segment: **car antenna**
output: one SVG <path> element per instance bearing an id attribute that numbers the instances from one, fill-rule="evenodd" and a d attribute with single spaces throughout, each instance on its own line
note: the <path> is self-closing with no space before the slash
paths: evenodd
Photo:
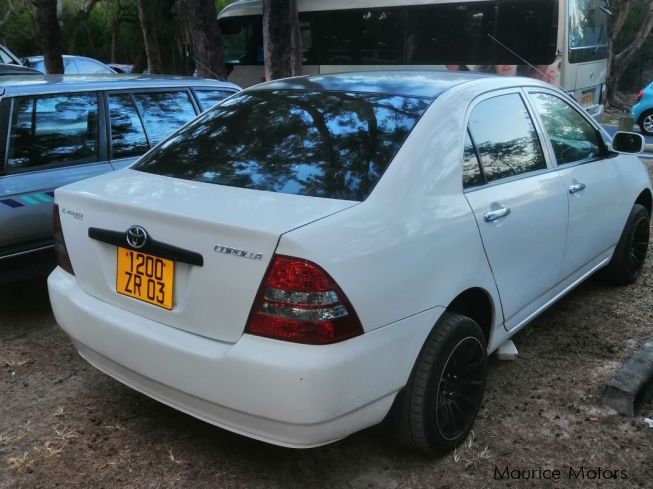
<path id="1" fill-rule="evenodd" d="M 548 77 L 545 72 L 542 71 L 529 62 L 513 50 L 498 40 L 492 35 L 488 33 L 488 37 L 505 49 L 531 68 L 541 74 L 544 77 L 545 81 Z"/>

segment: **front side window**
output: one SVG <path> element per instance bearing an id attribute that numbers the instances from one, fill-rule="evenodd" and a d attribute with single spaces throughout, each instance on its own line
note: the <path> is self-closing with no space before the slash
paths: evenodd
<path id="1" fill-rule="evenodd" d="M 488 182 L 547 168 L 540 142 L 529 114 L 519 94 L 508 94 L 490 98 L 481 102 L 473 109 L 469 121 L 469 129 L 477 148 L 485 176 Z"/>
<path id="2" fill-rule="evenodd" d="M 539 115 L 550 139 L 558 165 L 571 163 L 594 158 L 600 155 L 601 147 L 596 129 L 580 114 L 570 104 L 555 96 L 543 93 L 535 93 L 531 95 L 535 108 Z"/>
<path id="3" fill-rule="evenodd" d="M 110 94 L 108 99 L 111 133 L 111 154 L 114 159 L 141 155 L 149 149 L 148 141 L 145 135 L 144 129 L 132 98 L 130 94 Z"/>
<path id="4" fill-rule="evenodd" d="M 18 97 L 14 99 L 9 137 L 6 166 L 8 172 L 17 172 L 94 162 L 98 160 L 98 105 L 96 93 L 75 93 L 71 94 L 33 97 Z"/>
<path id="5" fill-rule="evenodd" d="M 185 91 L 171 91 L 167 92 L 156 92 L 136 93 L 134 96 L 138 109 L 142 116 L 146 131 L 152 145 L 156 144 L 184 124 L 192 119 L 196 116 L 189 94 Z"/>
<path id="6" fill-rule="evenodd" d="M 381 177 L 408 135 L 431 102 L 431 98 L 413 97 L 385 94 L 310 91 L 298 90 L 279 91 L 257 90 L 235 95 L 207 112 L 166 141 L 158 150 L 149 153 L 133 169 L 185 179 L 243 188 L 347 200 L 364 200 Z"/>

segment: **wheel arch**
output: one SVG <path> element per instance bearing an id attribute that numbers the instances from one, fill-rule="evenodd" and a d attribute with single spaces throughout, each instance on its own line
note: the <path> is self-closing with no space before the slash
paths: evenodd
<path id="1" fill-rule="evenodd" d="M 489 344 L 494 323 L 495 306 L 491 296 L 485 289 L 478 287 L 473 287 L 460 292 L 450 303 L 446 309 L 447 312 L 460 314 L 469 317 L 479 324 L 482 330 L 486 340 L 486 346 Z"/>
<path id="2" fill-rule="evenodd" d="M 650 217 L 653 209 L 653 198 L 650 190 L 647 188 L 640 193 L 635 202 L 635 203 L 644 206 L 647 210 Z"/>

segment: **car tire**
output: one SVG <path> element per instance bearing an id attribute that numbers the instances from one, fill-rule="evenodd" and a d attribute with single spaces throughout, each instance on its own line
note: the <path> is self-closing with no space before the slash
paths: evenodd
<path id="1" fill-rule="evenodd" d="M 615 250 L 611 260 L 604 271 L 609 281 L 616 285 L 627 285 L 632 283 L 636 280 L 642 269 L 646 257 L 648 246 L 650 230 L 650 217 L 646 208 L 638 204 L 634 204 Z"/>
<path id="2" fill-rule="evenodd" d="M 638 124 L 640 128 L 641 133 L 649 136 L 653 135 L 653 110 L 648 110 L 643 112 L 638 120 Z"/>
<path id="3" fill-rule="evenodd" d="M 406 387 L 400 394 L 394 407 L 394 432 L 400 442 L 416 450 L 431 454 L 449 451 L 465 440 L 471 430 L 481 404 L 486 385 L 487 365 L 486 342 L 484 334 L 476 322 L 465 316 L 445 312 L 427 339 L 415 363 Z"/>

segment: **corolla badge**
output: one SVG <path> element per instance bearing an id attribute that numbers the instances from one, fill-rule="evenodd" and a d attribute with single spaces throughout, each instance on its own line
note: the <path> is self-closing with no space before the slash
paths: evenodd
<path id="1" fill-rule="evenodd" d="M 246 258 L 254 260 L 262 260 L 263 254 L 258 252 L 254 252 L 222 245 L 214 245 L 214 252 L 221 253 L 238 257 Z"/>
<path id="2" fill-rule="evenodd" d="M 146 231 L 143 227 L 139 226 L 131 226 L 126 232 L 126 240 L 129 245 L 135 249 L 139 249 L 143 247 L 146 243 L 148 239 L 148 235 Z"/>

